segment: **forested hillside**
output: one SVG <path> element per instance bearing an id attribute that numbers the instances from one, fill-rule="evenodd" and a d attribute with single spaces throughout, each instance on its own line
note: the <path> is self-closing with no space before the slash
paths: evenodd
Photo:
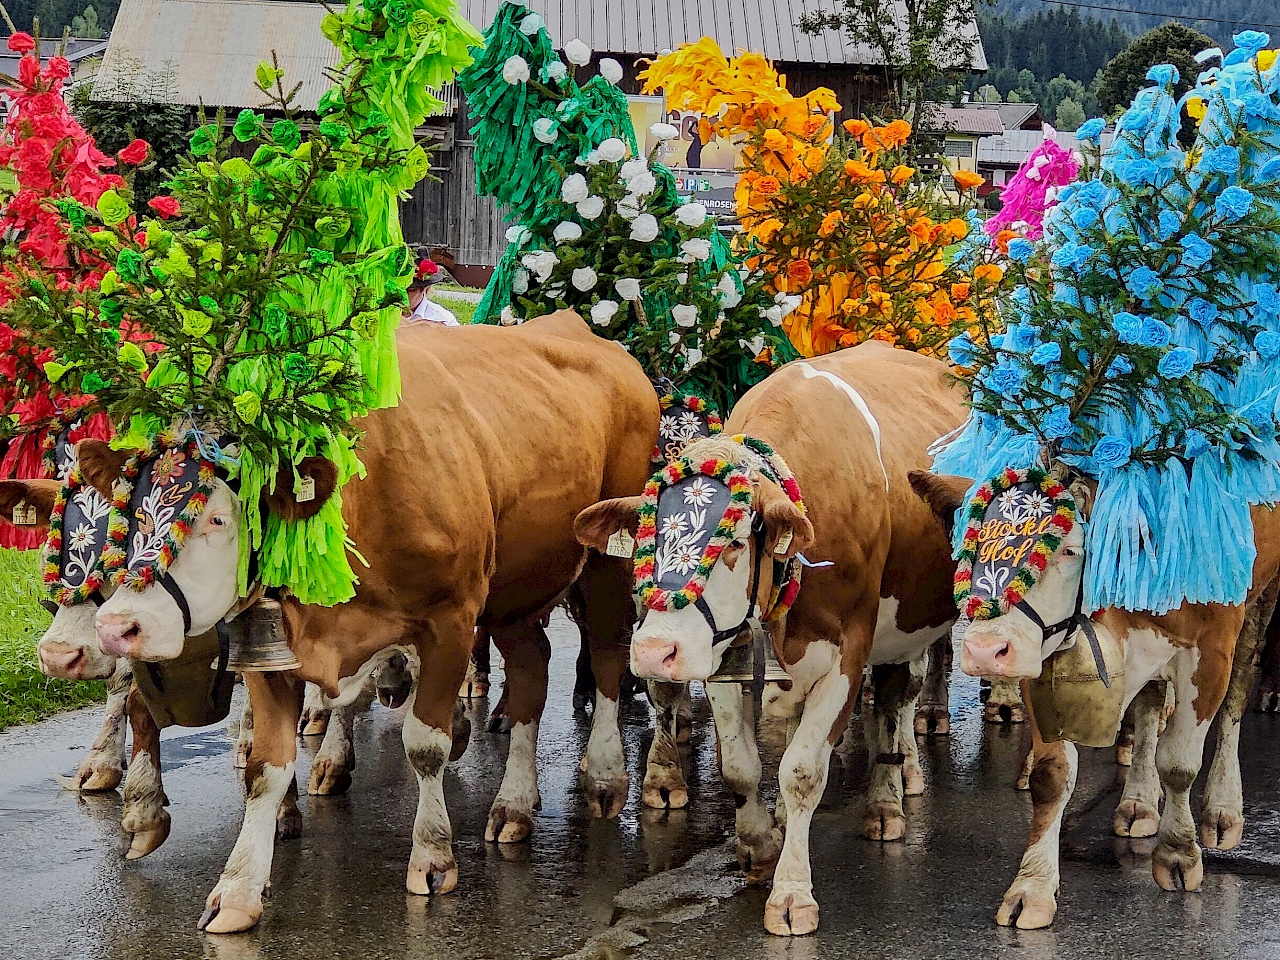
<path id="1" fill-rule="evenodd" d="M 1280 40 L 1280 3 L 1275 0 L 1079 0 L 1085 7 L 1075 8 L 1086 17 L 1112 19 L 1134 36 L 1158 26 L 1169 19 L 1179 19 L 1189 27 L 1208 34 L 1220 44 L 1227 47 L 1233 34 L 1245 29 L 1262 29 Z M 1025 18 L 1060 6 L 1045 0 L 997 0 L 996 13 Z M 1102 10 L 1087 10 L 1088 5 L 1099 7 L 1117 7 L 1129 10 L 1150 11 L 1156 15 L 1145 16 Z M 1199 20 L 1206 17 L 1213 20 Z"/>
<path id="2" fill-rule="evenodd" d="M 121 0 L 1 0 L 19 30 L 31 30 L 35 18 L 39 18 L 41 35 L 47 38 L 60 37 L 67 26 L 73 26 L 72 34 L 81 35 L 86 32 L 96 35 L 103 34 L 111 28 Z M 78 29 L 87 19 L 91 28 L 87 31 Z M 85 18 L 86 9 L 90 5 L 95 14 Z M 80 17 L 81 23 L 73 25 L 75 19 Z M 96 17 L 97 30 L 93 29 Z"/>

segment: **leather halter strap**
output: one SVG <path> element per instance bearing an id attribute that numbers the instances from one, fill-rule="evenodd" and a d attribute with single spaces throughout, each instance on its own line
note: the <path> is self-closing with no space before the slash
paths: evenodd
<path id="1" fill-rule="evenodd" d="M 764 547 L 763 527 L 756 527 L 753 522 L 751 541 L 755 548 L 750 580 L 747 593 L 748 605 L 744 618 L 734 627 L 727 629 L 718 629 L 714 614 L 702 593 L 696 599 L 694 605 L 711 629 L 713 635 L 712 642 L 713 646 L 728 640 L 735 639 L 750 622 L 758 602 L 758 594 Z"/>
<path id="2" fill-rule="evenodd" d="M 210 703 L 216 706 L 218 702 L 218 691 L 223 687 L 228 668 L 230 651 L 230 638 L 229 629 L 224 619 L 220 619 L 215 626 L 219 649 L 215 679 L 210 691 Z M 190 607 L 183 591 L 171 574 L 167 571 L 155 581 L 172 597 L 182 613 L 184 625 L 184 637 L 190 634 L 192 623 Z M 148 663 L 148 669 L 158 689 L 162 687 L 155 664 Z"/>
<path id="3" fill-rule="evenodd" d="M 1046 656 L 1060 648 L 1070 641 L 1077 631 L 1083 631 L 1089 643 L 1100 678 L 1106 688 L 1110 688 L 1111 682 L 1105 664 L 1097 634 L 1091 619 L 1083 613 L 1084 582 L 1082 578 L 1077 595 L 1074 612 L 1066 618 L 1053 624 L 1046 625 L 1037 611 L 1024 600 L 1019 601 L 1015 606 L 1038 626 L 1042 632 L 1042 650 Z M 1060 634 L 1064 635 L 1062 643 L 1052 650 L 1046 650 L 1051 640 Z"/>

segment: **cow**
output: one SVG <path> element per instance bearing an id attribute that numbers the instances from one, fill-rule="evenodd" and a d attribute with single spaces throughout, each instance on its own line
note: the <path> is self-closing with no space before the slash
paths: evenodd
<path id="1" fill-rule="evenodd" d="M 399 650 L 417 658 L 419 678 L 402 736 L 420 791 L 405 886 L 412 895 L 443 894 L 455 888 L 458 874 L 443 791 L 443 769 L 454 745 L 453 718 L 477 624 L 491 632 L 505 658 L 512 731 L 506 771 L 485 828 L 486 840 L 510 843 L 527 838 L 539 800 L 536 764 L 537 728 L 546 694 L 549 642 L 537 621 L 578 580 L 586 597 L 597 694 L 583 788 L 595 815 L 618 816 L 628 791 L 616 703 L 634 611 L 626 562 L 587 554 L 573 536 L 574 517 L 599 499 L 633 494 L 643 487 L 658 425 L 658 401 L 640 366 L 621 346 L 597 338 L 578 316 L 563 311 L 516 327 L 406 328 L 397 334 L 404 388 L 402 403 L 364 418 L 361 459 L 368 471 L 342 490 L 342 510 L 350 535 L 366 562 L 354 600 L 331 608 L 304 606 L 284 590 L 279 601 L 297 670 L 245 674 L 254 710 L 254 744 L 244 776 L 248 794 L 244 826 L 197 926 L 210 932 L 238 932 L 258 923 L 271 868 L 276 810 L 292 783 L 303 682 L 315 682 L 334 703 L 353 697 L 383 660 Z M 172 593 L 158 585 L 119 589 L 97 610 L 96 628 L 103 651 L 151 663 L 179 656 L 189 635 L 211 629 L 242 602 L 235 580 L 240 533 L 238 496 L 226 482 L 219 480 L 168 571 L 190 614 L 188 626 Z M 265 508 L 288 520 L 311 516 L 335 492 L 333 464 L 308 457 L 296 469 L 316 483 L 315 498 L 301 503 L 294 495 L 291 470 L 264 500 Z M 99 485 L 120 474 L 121 460 L 103 445 L 81 443 L 81 469 Z"/>
<path id="2" fill-rule="evenodd" d="M 1245 605 L 1186 604 L 1163 616 L 1108 608 L 1091 615 L 1093 629 L 1120 642 L 1124 650 L 1124 706 L 1146 691 L 1137 706 L 1134 756 L 1116 819 L 1116 830 L 1123 835 L 1149 835 L 1163 790 L 1164 808 L 1159 817 L 1152 863 L 1153 878 L 1163 890 L 1198 890 L 1203 880 L 1203 863 L 1190 803 L 1190 791 L 1202 765 L 1206 734 L 1230 686 L 1234 651 L 1252 605 L 1257 605 L 1255 619 L 1266 625 L 1275 602 L 1275 582 L 1280 566 L 1280 513 L 1262 506 L 1251 509 L 1257 553 L 1252 586 Z M 1028 929 L 1048 926 L 1056 915 L 1059 880 L 1059 841 L 1063 812 L 1075 786 L 1078 763 L 1077 745 L 1068 741 L 1045 742 L 1031 712 L 1033 817 L 1029 839 L 1019 872 L 996 913 L 998 924 Z M 963 634 L 960 667 L 971 676 L 1022 680 L 1024 703 L 1030 704 L 1028 680 L 1041 676 L 1046 657 L 1075 639 L 1079 626 L 1051 636 L 1022 609 L 1015 607 L 998 617 L 972 621 Z M 1045 625 L 1071 622 L 1082 587 L 1085 541 L 1078 522 L 1055 550 L 1041 578 L 1027 592 L 1022 601 Z M 973 480 L 922 471 L 911 475 L 911 485 L 945 523 L 951 524 Z M 1202 838 L 1219 847 L 1239 840 L 1219 795 L 1207 812 Z M 1148 682 L 1159 677 L 1172 686 L 1173 710 L 1157 743 L 1155 730 L 1164 696 Z M 1085 481 L 1073 484 L 1078 510 L 1087 518 L 1091 488 Z"/>
<path id="3" fill-rule="evenodd" d="M 951 595 L 954 567 L 945 530 L 909 489 L 907 472 L 928 462 L 928 444 L 963 421 L 962 392 L 951 387 L 943 363 L 873 342 L 820 358 L 791 363 L 751 389 L 733 409 L 723 436 L 696 441 L 682 453 L 691 470 L 726 462 L 750 479 L 750 506 L 732 526 L 732 541 L 714 558 L 698 602 L 667 610 L 648 608 L 632 639 L 630 664 L 637 677 L 667 681 L 706 680 L 715 672 L 727 648 L 750 637 L 742 626 L 758 602 L 767 616 L 775 579 L 800 554 L 831 566 L 809 569 L 790 612 L 768 624 L 773 647 L 791 680 L 791 690 L 772 692 L 765 709 L 788 718 L 788 743 L 781 762 L 778 818 L 785 818 L 785 841 L 759 797 L 760 764 L 750 703 L 735 684 L 709 683 L 706 688 L 715 718 L 724 780 L 735 795 L 739 860 L 754 880 L 775 874 L 763 922 L 776 935 L 806 935 L 819 925 L 808 854 L 810 822 L 825 785 L 832 748 L 844 731 L 867 663 L 872 663 L 876 690 L 869 745 L 874 764 L 863 833 L 873 840 L 900 840 L 906 828 L 901 796 L 924 789 L 913 734 L 914 702 L 923 678 L 923 654 L 948 632 L 957 615 Z M 601 502 L 579 516 L 576 527 L 582 541 L 601 551 L 620 530 L 637 531 L 642 500 L 634 497 Z M 788 463 L 803 495 L 803 509 L 787 493 L 788 482 L 753 445 L 761 441 Z M 674 532 L 685 522 L 662 508 L 652 522 Z M 708 525 L 730 512 L 721 505 Z"/>

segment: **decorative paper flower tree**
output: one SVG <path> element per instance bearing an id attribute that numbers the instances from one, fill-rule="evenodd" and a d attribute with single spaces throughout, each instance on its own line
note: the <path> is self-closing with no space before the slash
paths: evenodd
<path id="1" fill-rule="evenodd" d="M 1157 66 L 1117 126 L 1117 138 L 1097 162 L 1087 162 L 1082 182 L 1062 188 L 1040 245 L 1021 239 L 1009 242 L 1010 256 L 1026 265 L 1006 308 L 1007 334 L 962 335 L 951 344 L 952 360 L 969 369 L 974 415 L 962 433 L 937 455 L 936 469 L 984 480 L 1002 468 L 1065 463 L 1098 482 L 1088 532 L 1085 605 L 1165 612 L 1184 602 L 1242 603 L 1250 584 L 1254 550 L 1248 506 L 1280 500 L 1280 455 L 1276 417 L 1280 353 L 1280 78 L 1264 34 L 1249 31 L 1236 37 L 1237 48 L 1192 91 L 1206 109 L 1190 152 L 1178 146 L 1179 110 L 1172 91 L 1178 75 L 1172 66 Z"/>
<path id="2" fill-rule="evenodd" d="M 475 127 L 478 190 L 491 194 L 510 210 L 509 247 L 475 315 L 482 321 L 518 322 L 562 308 L 576 309 L 604 336 L 621 342 L 636 356 L 652 379 L 695 392 L 725 409 L 750 385 L 796 355 L 780 328 L 783 312 L 761 278 L 745 276 L 703 205 L 680 199 L 672 173 L 652 156 L 639 156 L 625 98 L 616 88 L 622 67 L 606 58 L 600 75 L 579 86 L 572 69 L 590 61 L 590 50 L 578 40 L 566 45 L 567 68 L 557 55 L 540 16 L 507 2 L 486 32 L 486 50 L 459 80 L 478 118 Z M 675 128 L 661 123 L 653 130 L 659 140 L 676 136 Z"/>
<path id="3" fill-rule="evenodd" d="M 704 142 L 717 135 L 741 145 L 737 201 L 746 263 L 789 308 L 785 328 L 797 350 L 806 355 L 822 354 L 872 338 L 923 352 L 941 352 L 952 335 L 978 323 L 1003 273 L 992 263 L 973 264 L 970 272 L 953 265 L 947 249 L 968 235 L 970 226 L 941 194 L 921 184 L 901 151 L 912 131 L 901 119 L 880 127 L 855 119 L 844 124 L 848 137 L 834 139 L 830 115 L 840 109 L 831 91 L 822 87 L 803 97 L 793 97 L 772 65 L 759 54 L 747 53 L 729 60 L 709 37 L 655 60 L 643 75 L 646 93 L 663 92 L 670 108 L 702 112 L 700 132 Z M 954 176 L 962 191 L 978 186 L 982 179 L 962 171 Z"/>
<path id="4" fill-rule="evenodd" d="M 73 423 L 92 397 L 60 392 L 42 374 L 53 353 L 32 344 L 21 329 L 7 323 L 8 307 L 33 269 L 42 272 L 55 284 L 73 291 L 93 289 L 108 265 L 95 255 L 81 256 L 69 250 L 58 202 L 94 204 L 105 190 L 125 184 L 123 177 L 108 171 L 116 162 L 96 149 L 93 139 L 70 114 L 61 89 L 71 70 L 67 59 L 57 55 L 41 66 L 34 37 L 18 32 L 7 38 L 8 49 L 21 55 L 17 78 L 0 78 L 0 99 L 7 101 L 8 113 L 0 137 L 0 170 L 9 186 L 0 192 L 0 335 L 0 439 L 9 439 L 0 462 L 0 478 L 26 479 L 52 476 L 51 447 L 59 432 Z M 8 517 L 0 517 L 0 547 L 36 548 L 44 541 L 43 533 L 13 525 Z M 90 414 L 74 435 L 108 438 L 111 428 L 106 416 Z M 141 142 L 121 161 L 135 165 L 146 159 L 146 145 Z"/>
<path id="5" fill-rule="evenodd" d="M 326 15 L 321 27 L 342 53 L 335 86 L 321 97 L 317 128 L 304 134 L 292 112 L 280 70 L 266 62 L 257 67 L 257 85 L 280 118 L 269 125 L 257 111 L 242 110 L 232 125 L 201 120 L 168 195 L 151 201 L 153 215 L 136 226 L 127 189 L 107 189 L 92 206 L 65 202 L 60 209 L 76 255 L 98 255 L 112 264 L 96 292 L 64 290 L 47 273 L 31 279 L 11 309 L 35 340 L 58 355 L 43 368 L 48 379 L 90 391 L 127 432 L 118 443 L 145 449 L 157 435 L 194 431 L 208 453 L 237 475 L 247 535 L 242 537 L 242 587 L 250 550 L 258 550 L 258 577 L 267 586 L 288 586 L 304 603 L 338 603 L 353 596 L 355 579 L 348 560 L 339 494 L 311 520 L 291 522 L 260 514 L 260 492 L 274 486 L 279 471 L 310 455 L 324 455 L 337 463 L 341 484 L 359 467 L 354 451 L 360 415 L 398 402 L 399 384 L 394 335 L 411 267 L 398 220 L 398 196 L 427 174 L 428 158 L 413 132 L 439 101 L 429 94 L 470 61 L 468 47 L 481 39 L 449 1 L 351 2 L 341 14 Z M 152 357 L 123 335 L 133 326 L 144 329 L 163 352 Z M 218 454 L 216 441 L 236 444 L 236 458 Z M 252 159 L 230 155 L 233 143 L 246 144 Z"/>

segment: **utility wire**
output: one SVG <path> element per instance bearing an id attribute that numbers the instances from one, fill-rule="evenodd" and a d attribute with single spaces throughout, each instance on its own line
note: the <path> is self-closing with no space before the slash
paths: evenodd
<path id="1" fill-rule="evenodd" d="M 1083 9 L 1096 10 L 1134 15 L 1217 23 L 1232 25 L 1245 25 L 1280 30 L 1280 24 L 1264 23 L 1253 23 L 1248 20 L 1228 19 L 1209 17 L 1201 17 L 1166 11 L 1147 11 L 1115 6 L 1077 2 L 1073 0 L 1040 0 L 1040 2 Z"/>

